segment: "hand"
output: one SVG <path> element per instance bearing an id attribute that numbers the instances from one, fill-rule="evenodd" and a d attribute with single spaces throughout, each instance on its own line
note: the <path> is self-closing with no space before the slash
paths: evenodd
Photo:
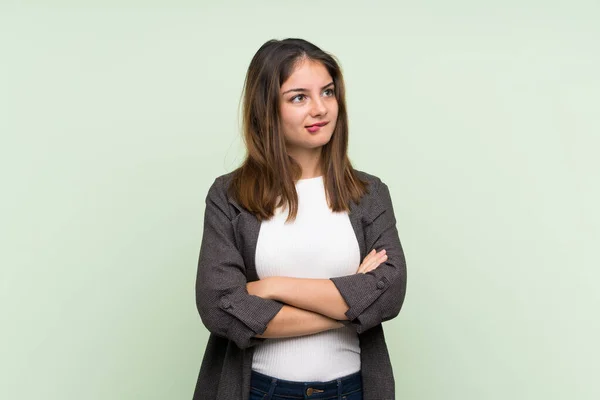
<path id="1" fill-rule="evenodd" d="M 266 299 L 270 299 L 271 293 L 269 289 L 272 283 L 273 277 L 268 277 L 259 280 L 247 283 L 247 290 L 250 295 L 254 295 Z"/>
<path id="2" fill-rule="evenodd" d="M 356 273 L 362 273 L 364 274 L 370 271 L 375 269 L 383 262 L 387 260 L 386 249 L 382 249 L 379 253 L 374 248 L 364 259 L 358 269 Z"/>

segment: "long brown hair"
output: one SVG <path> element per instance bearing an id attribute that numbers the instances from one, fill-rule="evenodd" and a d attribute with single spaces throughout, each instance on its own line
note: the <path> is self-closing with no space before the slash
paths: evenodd
<path id="1" fill-rule="evenodd" d="M 322 149 L 320 161 L 328 204 L 333 211 L 349 211 L 350 201 L 359 202 L 361 197 L 367 192 L 367 182 L 360 179 L 353 168 L 347 155 L 348 141 L 348 123 L 343 75 L 336 59 L 313 44 L 302 39 L 276 40 L 272 39 L 263 44 L 251 60 L 244 83 L 242 124 L 243 136 L 247 151 L 246 158 L 240 167 L 234 172 L 230 187 L 230 194 L 244 207 L 252 213 L 260 220 L 272 218 L 276 208 L 287 204 L 289 208 L 288 221 L 294 220 L 298 210 L 298 199 L 295 183 L 302 175 L 301 166 L 287 154 L 285 140 L 280 121 L 280 87 L 291 75 L 298 62 L 302 60 L 317 61 L 325 67 L 333 79 L 335 95 L 338 105 L 338 115 L 334 131 L 330 140 Z"/>

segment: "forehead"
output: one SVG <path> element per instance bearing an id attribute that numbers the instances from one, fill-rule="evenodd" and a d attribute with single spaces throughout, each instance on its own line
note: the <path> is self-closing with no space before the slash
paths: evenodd
<path id="1" fill-rule="evenodd" d="M 308 60 L 304 60 L 297 64 L 289 78 L 281 85 L 281 91 L 297 88 L 303 88 L 307 89 L 316 88 L 320 89 L 323 86 L 331 82 L 332 78 L 324 65 L 319 62 Z"/>

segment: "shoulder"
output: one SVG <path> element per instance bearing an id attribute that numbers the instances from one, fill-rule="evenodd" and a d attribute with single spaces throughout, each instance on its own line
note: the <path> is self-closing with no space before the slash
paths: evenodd
<path id="1" fill-rule="evenodd" d="M 221 192 L 227 192 L 228 189 L 235 174 L 237 170 L 235 170 L 228 173 L 223 174 L 216 177 L 209 190 L 215 190 Z"/>
<path id="2" fill-rule="evenodd" d="M 380 177 L 366 172 L 355 169 L 355 172 L 358 177 L 368 183 L 367 192 L 361 199 L 359 206 L 364 214 L 371 220 L 373 219 L 387 209 L 392 208 L 392 203 L 388 186 L 384 183 Z"/>
<path id="3" fill-rule="evenodd" d="M 209 187 L 206 197 L 206 204 L 210 203 L 225 211 L 226 209 L 228 215 L 235 215 L 234 209 L 241 209 L 241 208 L 237 201 L 230 196 L 230 185 L 236 171 L 235 169 L 234 171 L 217 176 Z"/>
<path id="4" fill-rule="evenodd" d="M 364 171 L 354 169 L 356 175 L 362 180 L 368 182 L 368 188 L 367 186 L 368 193 L 363 197 L 370 198 L 385 196 L 389 196 L 389 190 L 387 185 L 383 182 L 381 178 L 373 174 L 368 173 Z"/>

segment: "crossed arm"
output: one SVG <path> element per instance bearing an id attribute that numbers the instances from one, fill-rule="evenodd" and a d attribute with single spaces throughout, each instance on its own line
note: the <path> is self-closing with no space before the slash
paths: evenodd
<path id="1" fill-rule="evenodd" d="M 256 336 L 260 338 L 278 338 L 307 335 L 345 326 L 340 320 L 348 320 L 346 313 L 350 308 L 331 279 L 318 279 L 296 278 L 276 276 L 262 279 L 247 284 L 248 293 L 266 299 L 276 300 L 285 304 L 275 317 L 267 324 L 267 328 L 264 333 Z M 379 252 L 373 251 L 367 255 L 359 267 L 356 273 L 365 273 L 376 268 L 379 264 L 387 259 L 386 252 L 383 250 Z"/>
<path id="2" fill-rule="evenodd" d="M 300 336 L 341 327 L 343 322 L 361 333 L 399 314 L 404 299 L 406 283 L 406 268 L 404 256 L 398 236 L 391 200 L 387 187 L 379 181 L 374 187 L 375 194 L 362 209 L 361 221 L 363 225 L 364 244 L 367 249 L 381 249 L 379 253 L 372 250 L 361 264 L 356 274 L 326 279 L 306 279 L 283 277 L 275 277 L 247 283 L 244 259 L 238 249 L 234 224 L 239 216 L 229 207 L 224 182 L 218 178 L 207 193 L 203 236 L 198 264 L 196 284 L 196 304 L 205 327 L 213 334 L 228 338 L 241 348 L 247 348 L 259 344 L 266 338 Z"/>

